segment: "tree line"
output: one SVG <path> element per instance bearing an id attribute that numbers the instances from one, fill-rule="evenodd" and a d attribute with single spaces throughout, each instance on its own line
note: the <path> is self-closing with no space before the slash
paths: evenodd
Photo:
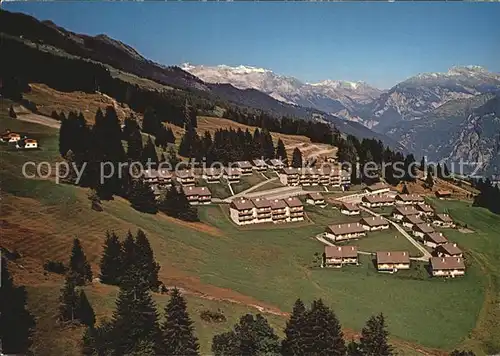
<path id="1" fill-rule="evenodd" d="M 475 195 L 473 204 L 474 206 L 483 207 L 487 209 L 496 214 L 500 214 L 500 189 L 498 185 L 492 183 L 490 179 L 485 179 L 473 180 L 473 187 L 479 190 L 479 194 Z"/>

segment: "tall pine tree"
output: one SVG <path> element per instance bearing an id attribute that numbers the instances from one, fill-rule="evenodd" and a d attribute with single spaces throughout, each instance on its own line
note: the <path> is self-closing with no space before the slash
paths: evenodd
<path id="1" fill-rule="evenodd" d="M 364 356 L 392 356 L 393 354 L 392 348 L 388 341 L 388 335 L 389 335 L 383 314 L 379 314 L 379 315 L 371 317 L 367 322 L 365 327 L 362 330 L 360 341 L 360 348 Z"/>
<path id="2" fill-rule="evenodd" d="M 301 168 L 303 164 L 303 160 L 301 151 L 296 147 L 293 151 L 292 158 L 292 167 L 299 168 Z"/>
<path id="3" fill-rule="evenodd" d="M 69 265 L 69 276 L 74 279 L 74 284 L 77 286 L 81 286 L 88 282 L 92 282 L 92 273 L 90 265 L 87 260 L 84 252 L 78 238 L 74 238 L 73 245 Z"/>
<path id="4" fill-rule="evenodd" d="M 288 162 L 288 160 L 285 146 L 282 140 L 280 139 L 279 138 L 276 149 L 276 155 L 275 153 L 276 158 L 281 159 L 286 165 Z"/>
<path id="5" fill-rule="evenodd" d="M 144 275 L 150 289 L 154 291 L 157 291 L 160 284 L 158 277 L 158 273 L 160 268 L 159 264 L 155 260 L 154 255 L 149 242 L 146 235 L 140 228 L 137 233 L 135 242 L 136 246 L 135 249 L 137 254 L 135 263 L 137 267 Z"/>
<path id="6" fill-rule="evenodd" d="M 187 310 L 186 301 L 177 288 L 175 288 L 172 292 L 170 299 L 165 308 L 165 321 L 162 326 L 162 332 L 163 340 L 162 349 L 160 353 L 166 355 L 177 355 L 194 356 L 199 355 L 199 347 L 198 340 L 194 333 L 193 323 L 188 314 Z"/>
<path id="7" fill-rule="evenodd" d="M 101 258 L 100 265 L 100 273 L 99 277 L 102 284 L 103 283 L 113 285 L 118 285 L 119 283 L 120 277 L 123 273 L 122 250 L 122 246 L 118 238 L 114 232 L 109 233 L 109 231 L 107 231 L 104 245 L 103 254 Z"/>
<path id="8" fill-rule="evenodd" d="M 298 356 L 303 354 L 303 349 L 305 348 L 304 329 L 306 321 L 306 313 L 307 311 L 305 306 L 301 299 L 297 299 L 294 305 L 290 318 L 287 322 L 286 327 L 284 331 L 285 335 L 285 338 L 282 342 L 282 355 L 287 356 L 293 355 Z"/>

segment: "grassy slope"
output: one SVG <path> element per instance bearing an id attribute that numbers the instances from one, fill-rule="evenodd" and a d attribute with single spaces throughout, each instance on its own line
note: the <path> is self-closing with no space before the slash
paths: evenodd
<path id="1" fill-rule="evenodd" d="M 4 223 L 2 227 L 10 238 L 2 242 L 26 255 L 35 256 L 41 261 L 50 258 L 66 260 L 69 252 L 71 239 L 76 235 L 80 237 L 95 270 L 101 248 L 104 228 L 115 229 L 121 236 L 129 229 L 143 228 L 149 236 L 156 255 L 162 265 L 161 276 L 167 283 L 204 289 L 211 285 L 221 288 L 210 288 L 220 294 L 228 294 L 257 303 L 261 301 L 289 312 L 296 297 L 300 296 L 307 301 L 321 297 L 336 310 L 345 327 L 359 329 L 370 314 L 383 311 L 389 320 L 390 330 L 394 336 L 433 347 L 451 348 L 462 340 L 474 326 L 484 298 L 482 287 L 484 280 L 477 264 L 472 265 L 465 278 L 453 281 L 421 280 L 378 274 L 368 260 L 364 259 L 361 267 L 335 271 L 310 268 L 314 253 L 322 251 L 322 245 L 312 237 L 323 230 L 324 224 L 266 230 L 239 230 L 227 220 L 219 207 L 212 206 L 200 208 L 203 223 L 190 225 L 178 223 L 161 215 L 153 216 L 132 211 L 127 202 L 120 199 L 104 203 L 105 212 L 99 213 L 89 210 L 85 190 L 71 186 L 57 185 L 50 181 L 33 180 L 29 181 L 19 179 L 19 167 L 24 158 L 20 154 L 39 159 L 55 159 L 57 155 L 53 129 L 1 118 L 0 127 L 37 133 L 43 147 L 42 152 L 2 152 L 2 189 L 6 192 L 2 206 Z"/>
<path id="2" fill-rule="evenodd" d="M 479 317 L 477 326 L 464 343 L 464 346 L 472 348 L 478 353 L 482 350 L 489 354 L 500 352 L 500 235 L 500 217 L 482 208 L 471 208 L 469 203 L 432 199 L 432 203 L 436 206 L 438 211 L 447 211 L 456 221 L 467 225 L 476 232 L 469 234 L 463 234 L 455 230 L 446 230 L 445 234 L 452 241 L 456 242 L 467 251 L 470 260 L 479 266 L 487 276 L 485 283 L 487 287 L 485 303 Z"/>

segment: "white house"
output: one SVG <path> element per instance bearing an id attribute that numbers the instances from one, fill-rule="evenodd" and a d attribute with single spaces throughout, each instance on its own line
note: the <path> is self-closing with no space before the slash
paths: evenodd
<path id="1" fill-rule="evenodd" d="M 402 220 L 403 226 L 408 228 L 410 229 L 415 225 L 423 224 L 425 222 L 423 221 L 422 221 L 418 215 L 407 215 L 409 216 L 404 216 Z"/>
<path id="2" fill-rule="evenodd" d="M 376 251 L 377 267 L 378 271 L 390 272 L 393 273 L 403 269 L 410 269 L 410 260 L 408 252 L 404 251 Z"/>
<path id="3" fill-rule="evenodd" d="M 441 233 L 439 232 L 432 232 L 424 235 L 423 240 L 424 245 L 429 246 L 427 247 L 435 248 L 448 242 L 447 238 Z"/>
<path id="4" fill-rule="evenodd" d="M 374 216 L 370 217 L 366 217 L 361 219 L 360 224 L 362 225 L 365 230 L 370 231 L 382 230 L 389 229 L 389 223 L 386 219 L 381 216 Z"/>
<path id="5" fill-rule="evenodd" d="M 447 277 L 464 276 L 466 268 L 463 257 L 430 257 L 430 263 L 433 276 L 440 277 Z"/>
<path id="6" fill-rule="evenodd" d="M 395 220 L 400 221 L 406 216 L 417 215 L 418 211 L 412 206 L 397 206 L 393 209 L 392 216 Z"/>
<path id="7" fill-rule="evenodd" d="M 449 228 L 453 228 L 455 227 L 455 223 L 454 222 L 448 214 L 435 214 L 435 215 L 433 219 L 433 225 L 441 227 Z"/>
<path id="8" fill-rule="evenodd" d="M 311 192 L 306 195 L 306 203 L 313 205 L 316 205 L 322 207 L 326 207 L 326 205 L 327 205 L 323 196 L 318 192 Z"/>
<path id="9" fill-rule="evenodd" d="M 354 204 L 345 202 L 346 203 L 342 203 L 342 205 L 340 208 L 340 212 L 345 215 L 358 215 L 360 214 L 360 210 L 358 206 Z"/>
<path id="10" fill-rule="evenodd" d="M 325 230 L 325 237 L 330 238 L 335 241 L 345 240 L 358 238 L 364 236 L 366 236 L 366 232 L 363 226 L 359 223 L 344 223 L 342 224 L 329 225 Z"/>
<path id="11" fill-rule="evenodd" d="M 378 182 L 365 188 L 365 193 L 376 194 L 387 193 L 390 191 L 390 187 L 386 184 L 382 182 Z"/>
<path id="12" fill-rule="evenodd" d="M 425 234 L 427 234 L 431 233 L 435 231 L 431 225 L 427 224 L 417 224 L 419 225 L 415 225 L 412 227 L 413 235 L 416 237 L 423 238 Z"/>

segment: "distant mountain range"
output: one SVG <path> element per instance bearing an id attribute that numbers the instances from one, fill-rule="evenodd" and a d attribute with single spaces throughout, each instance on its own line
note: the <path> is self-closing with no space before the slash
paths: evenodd
<path id="1" fill-rule="evenodd" d="M 280 101 L 298 106 L 309 107 L 331 114 L 356 121 L 361 121 L 357 114 L 367 104 L 371 103 L 384 92 L 363 82 L 357 82 L 326 80 L 316 83 L 305 83 L 294 77 L 279 75 L 267 69 L 241 65 L 236 67 L 232 67 L 225 65 L 211 66 L 184 64 L 180 67 L 190 73 L 209 83 L 227 83 L 241 89 L 256 89 L 263 92 Z"/>

